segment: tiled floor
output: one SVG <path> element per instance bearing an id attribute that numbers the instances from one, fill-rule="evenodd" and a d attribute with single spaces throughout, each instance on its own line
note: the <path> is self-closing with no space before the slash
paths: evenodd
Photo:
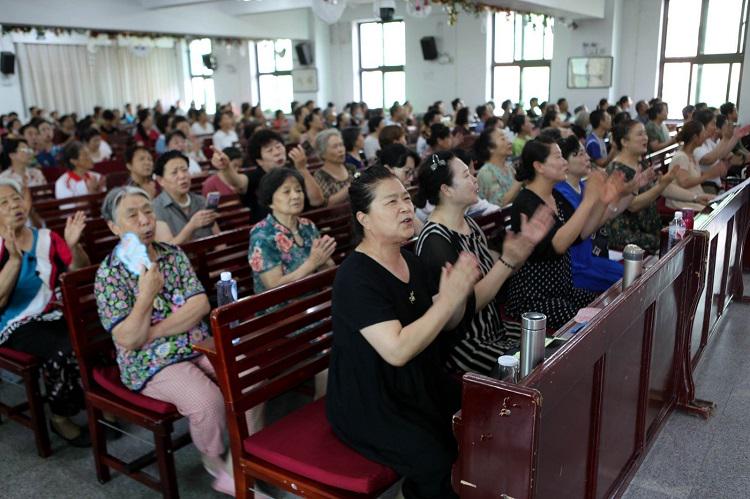
<path id="1" fill-rule="evenodd" d="M 750 326 L 750 304 L 734 303 L 719 325 L 721 333 L 708 347 L 696 373 L 697 397 L 715 402 L 717 406 L 713 417 L 707 421 L 677 411 L 671 415 L 623 497 L 628 499 L 689 498 L 750 498 L 750 430 L 748 424 L 750 409 Z"/>

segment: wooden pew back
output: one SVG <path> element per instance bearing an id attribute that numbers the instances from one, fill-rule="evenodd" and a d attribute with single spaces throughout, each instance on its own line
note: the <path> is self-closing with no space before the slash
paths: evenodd
<path id="1" fill-rule="evenodd" d="M 705 270 L 706 235 L 694 232 L 676 246 L 624 292 L 619 292 L 620 282 L 614 285 L 590 306 L 603 308 L 590 322 L 552 356 L 515 385 L 472 374 L 464 375 L 462 412 L 453 419 L 460 450 L 454 469 L 454 484 L 462 498 L 481 498 L 504 493 L 512 497 L 609 497 L 621 494 L 672 409 L 679 403 L 686 403 L 686 387 L 692 381 L 687 352 L 687 341 Z M 573 324 L 569 323 L 557 335 L 564 335 Z"/>

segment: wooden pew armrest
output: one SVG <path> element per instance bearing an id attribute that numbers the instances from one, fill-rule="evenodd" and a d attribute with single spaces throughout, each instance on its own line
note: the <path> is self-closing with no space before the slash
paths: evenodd
<path id="1" fill-rule="evenodd" d="M 204 354 L 210 358 L 214 357 L 216 354 L 216 349 L 214 339 L 215 338 L 211 337 L 200 343 L 193 346 L 195 350 Z"/>

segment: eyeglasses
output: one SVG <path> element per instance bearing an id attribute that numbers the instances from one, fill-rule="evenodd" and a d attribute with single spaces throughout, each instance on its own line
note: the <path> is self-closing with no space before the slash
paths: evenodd
<path id="1" fill-rule="evenodd" d="M 24 153 L 31 154 L 34 152 L 31 148 L 23 146 L 24 147 L 18 147 L 17 151 L 20 152 Z"/>

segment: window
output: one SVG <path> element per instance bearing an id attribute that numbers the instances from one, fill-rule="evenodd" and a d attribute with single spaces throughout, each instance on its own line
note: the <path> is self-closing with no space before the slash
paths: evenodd
<path id="1" fill-rule="evenodd" d="M 388 108 L 396 101 L 403 103 L 405 99 L 405 23 L 401 21 L 391 21 L 387 22 L 367 22 L 359 24 L 359 74 L 361 99 L 371 108 Z"/>
<path id="2" fill-rule="evenodd" d="M 740 77 L 744 55 L 744 41 L 748 12 L 748 0 L 665 0 L 659 91 L 659 97 L 669 104 L 669 118 L 682 118 L 681 109 L 689 103 L 705 102 L 710 106 L 717 107 L 727 101 L 738 102 Z"/>
<path id="3" fill-rule="evenodd" d="M 206 56 L 206 60 L 211 56 L 212 50 L 212 44 L 209 38 L 191 40 L 188 47 L 191 82 L 191 90 L 192 94 L 188 100 L 194 101 L 197 108 L 204 106 L 208 113 L 212 113 L 216 107 L 213 72 L 205 63 L 204 56 Z"/>
<path id="4" fill-rule="evenodd" d="M 293 66 L 292 43 L 291 39 L 279 39 L 275 40 L 264 40 L 256 43 L 256 65 L 258 73 L 258 84 L 260 105 L 267 113 L 280 109 L 286 113 L 291 113 L 291 103 L 294 99 L 292 71 Z"/>
<path id="5" fill-rule="evenodd" d="M 497 13 L 492 17 L 493 50 L 493 61 L 491 69 L 493 99 L 499 102 L 508 99 L 515 103 L 522 103 L 525 107 L 532 97 L 537 97 L 540 102 L 549 100 L 550 76 L 550 67 L 553 49 L 553 18 L 535 14 Z"/>

